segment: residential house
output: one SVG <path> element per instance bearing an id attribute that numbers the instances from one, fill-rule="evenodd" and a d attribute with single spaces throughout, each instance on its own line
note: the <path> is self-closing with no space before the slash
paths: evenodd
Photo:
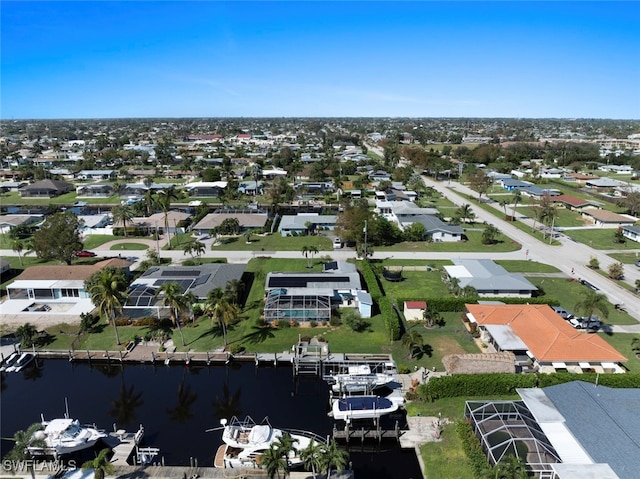
<path id="1" fill-rule="evenodd" d="M 633 241 L 638 242 L 640 243 L 640 226 L 630 225 L 626 225 L 621 227 L 622 232 L 625 238 L 627 238 Z"/>
<path id="2" fill-rule="evenodd" d="M 218 197 L 222 195 L 227 186 L 228 182 L 226 181 L 216 181 L 214 182 L 194 182 L 186 184 L 185 188 L 189 195 L 193 197 Z"/>
<path id="3" fill-rule="evenodd" d="M 555 203 L 560 203 L 566 208 L 570 210 L 581 210 L 585 208 L 593 208 L 597 206 L 594 203 L 588 200 L 568 195 L 563 194 L 554 197 L 552 201 Z"/>
<path id="4" fill-rule="evenodd" d="M 4 181 L 0 183 L 0 193 L 3 193 L 13 191 L 19 191 L 19 189 L 29 184 L 25 181 Z"/>
<path id="5" fill-rule="evenodd" d="M 19 189 L 21 197 L 26 198 L 37 198 L 41 197 L 52 198 L 74 190 L 74 186 L 66 181 L 58 180 L 45 179 L 23 187 Z"/>
<path id="6" fill-rule="evenodd" d="M 337 220 L 337 215 L 320 215 L 316 213 L 300 213 L 297 215 L 282 215 L 278 229 L 282 236 L 303 235 L 319 230 L 326 230 L 333 231 Z"/>
<path id="7" fill-rule="evenodd" d="M 217 288 L 225 289 L 231 281 L 241 281 L 247 264 L 235 264 L 213 263 L 196 266 L 155 266 L 150 268 L 131 284 L 124 310 L 125 315 L 131 317 L 139 317 L 145 315 L 155 317 L 163 316 L 162 311 L 167 312 L 166 307 L 162 305 L 162 298 L 157 294 L 162 285 L 169 282 L 177 282 L 185 293 L 191 293 L 197 298 L 198 302 L 204 302 L 207 298 L 209 292 Z"/>
<path id="8" fill-rule="evenodd" d="M 85 198 L 94 197 L 106 198 L 115 194 L 115 191 L 112 184 L 106 183 L 96 183 L 90 184 L 80 185 L 76 187 L 76 193 L 77 197 Z"/>
<path id="9" fill-rule="evenodd" d="M 39 214 L 9 214 L 5 215 L 0 215 L 0 233 L 3 234 L 8 233 L 12 229 L 18 226 L 23 226 L 34 225 L 44 220 L 44 216 Z"/>
<path id="10" fill-rule="evenodd" d="M 267 213 L 253 210 L 230 210 L 223 209 L 207 214 L 204 218 L 193 227 L 193 231 L 200 235 L 209 234 L 210 231 L 220 226 L 225 219 L 234 218 L 238 220 L 241 232 L 259 230 L 263 229 L 268 219 Z"/>
<path id="11" fill-rule="evenodd" d="M 598 335 L 576 329 L 565 320 L 548 305 L 530 304 L 466 304 L 466 319 L 478 328 L 482 341 L 493 346 L 498 351 L 513 351 L 517 364 L 527 371 L 553 372 L 560 371 L 577 372 L 624 373 L 624 368 L 619 364 L 628 360 Z"/>
<path id="12" fill-rule="evenodd" d="M 574 182 L 578 184 L 584 184 L 588 181 L 595 180 L 600 178 L 596 175 L 581 173 L 568 173 L 564 175 L 563 180 L 569 182 Z"/>
<path id="13" fill-rule="evenodd" d="M 534 476 L 552 479 L 635 479 L 640 468 L 640 416 L 637 412 L 637 406 L 640 402 L 640 388 L 613 388 L 582 381 L 573 381 L 542 388 L 516 388 L 521 400 L 505 401 L 472 400 L 466 403 L 464 416 L 469 420 L 490 463 L 494 465 L 503 457 L 515 455 L 520 457 Z"/>
<path id="14" fill-rule="evenodd" d="M 264 311 L 265 321 L 271 322 L 279 320 L 302 322 L 313 321 L 329 321 L 331 317 L 331 310 L 340 307 L 355 307 L 364 318 L 371 317 L 371 311 L 373 303 L 369 293 L 362 289 L 360 277 L 354 264 L 344 262 L 333 262 L 323 265 L 323 273 L 305 272 L 268 272 L 265 284 L 266 300 Z"/>
<path id="15" fill-rule="evenodd" d="M 33 321 L 37 328 L 37 316 L 44 314 L 48 317 L 62 318 L 60 322 L 64 322 L 65 317 L 77 318 L 81 313 L 89 313 L 95 308 L 85 287 L 85 282 L 95 273 L 107 267 L 112 267 L 124 270 L 128 274 L 132 262 L 117 258 L 100 261 L 92 265 L 52 265 L 32 266 L 25 269 L 7 288 L 8 299 L 2 305 L 3 315 L 24 315 L 25 320 Z"/>
<path id="16" fill-rule="evenodd" d="M 453 259 L 454 266 L 443 266 L 449 279 L 457 278 L 459 288 L 472 287 L 477 291 L 479 296 L 486 297 L 531 297 L 539 290 L 520 274 L 507 272 L 502 266 L 498 265 L 489 259 Z"/>
<path id="17" fill-rule="evenodd" d="M 591 208 L 590 209 L 586 209 L 581 212 L 582 217 L 594 224 L 603 227 L 618 227 L 632 225 L 639 219 L 632 216 L 618 214 L 607 210 Z"/>
<path id="18" fill-rule="evenodd" d="M 112 180 L 116 179 L 116 170 L 82 170 L 75 174 L 75 178 L 79 180 Z"/>
<path id="19" fill-rule="evenodd" d="M 238 192 L 244 194 L 253 196 L 260 195 L 264 194 L 263 181 L 245 180 L 238 183 Z"/>

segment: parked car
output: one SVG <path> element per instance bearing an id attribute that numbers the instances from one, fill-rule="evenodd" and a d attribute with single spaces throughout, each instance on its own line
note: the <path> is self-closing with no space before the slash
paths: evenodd
<path id="1" fill-rule="evenodd" d="M 597 317 L 593 316 L 591 318 L 581 317 L 575 317 L 569 320 L 570 324 L 577 329 L 584 329 L 595 332 L 595 331 L 599 330 L 602 325 L 601 321 Z"/>
<path id="2" fill-rule="evenodd" d="M 75 252 L 75 256 L 80 258 L 81 257 L 93 257 L 97 256 L 97 254 L 91 251 L 85 250 L 81 250 L 83 251 L 79 251 Z"/>
<path id="3" fill-rule="evenodd" d="M 554 306 L 553 308 L 556 313 L 566 320 L 570 319 L 574 317 L 574 314 L 570 311 L 567 310 L 560 306 Z"/>
<path id="4" fill-rule="evenodd" d="M 342 240 L 339 238 L 335 238 L 333 242 L 333 248 L 336 249 L 341 249 L 343 246 Z"/>

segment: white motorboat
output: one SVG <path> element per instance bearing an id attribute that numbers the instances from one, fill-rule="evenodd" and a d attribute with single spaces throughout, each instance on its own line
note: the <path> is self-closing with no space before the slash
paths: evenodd
<path id="1" fill-rule="evenodd" d="M 256 424 L 251 417 L 247 416 L 242 422 L 235 416 L 229 421 L 222 419 L 223 429 L 222 439 L 224 443 L 217 450 L 214 461 L 214 466 L 218 468 L 234 468 L 247 467 L 251 468 L 260 467 L 260 456 L 274 444 L 278 444 L 279 440 L 286 434 L 290 435 L 294 442 L 295 450 L 290 452 L 287 458 L 289 466 L 293 467 L 303 464 L 298 452 L 309 446 L 311 442 L 326 444 L 326 440 L 311 432 L 292 429 L 279 429 L 272 427 L 266 417 L 261 424 Z"/>
<path id="2" fill-rule="evenodd" d="M 333 382 L 332 391 L 342 393 L 370 393 L 376 389 L 387 385 L 395 380 L 394 375 L 387 373 L 373 373 L 369 365 L 348 366 L 348 372 L 333 375 L 328 378 Z"/>
<path id="3" fill-rule="evenodd" d="M 388 398 L 371 395 L 361 395 L 357 396 L 349 396 L 334 400 L 331 413 L 334 419 L 341 420 L 370 419 L 375 419 L 387 414 L 394 412 L 399 409 L 399 403 Z"/>
<path id="4" fill-rule="evenodd" d="M 93 447 L 100 439 L 107 437 L 107 433 L 90 425 L 81 425 L 78 420 L 66 418 L 61 418 L 48 421 L 42 421 L 43 429 L 35 432 L 35 438 L 44 440 L 44 447 L 28 447 L 29 452 L 35 455 L 52 455 L 56 457 Z"/>
<path id="5" fill-rule="evenodd" d="M 19 359 L 22 353 L 18 352 L 13 352 L 5 359 L 0 367 L 0 372 L 9 370 L 8 369 L 8 368 L 14 366 L 15 364 Z"/>
<path id="6" fill-rule="evenodd" d="M 6 368 L 5 372 L 18 372 L 25 368 L 35 357 L 32 353 L 24 353 L 20 354 L 19 358 L 10 366 Z"/>

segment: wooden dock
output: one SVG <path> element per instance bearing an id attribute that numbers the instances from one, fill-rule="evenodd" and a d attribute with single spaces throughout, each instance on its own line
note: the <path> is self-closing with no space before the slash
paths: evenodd
<path id="1" fill-rule="evenodd" d="M 128 466 L 136 463 L 137 457 L 136 450 L 144 436 L 144 428 L 140 426 L 139 430 L 134 433 L 129 433 L 123 430 L 119 430 L 111 433 L 103 440 L 111 449 L 113 453 L 110 463 L 115 466 Z"/>

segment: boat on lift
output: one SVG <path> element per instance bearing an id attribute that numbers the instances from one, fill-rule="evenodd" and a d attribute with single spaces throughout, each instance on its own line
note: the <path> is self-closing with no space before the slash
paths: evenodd
<path id="1" fill-rule="evenodd" d="M 399 402 L 383 397 L 372 395 L 358 395 L 356 396 L 346 396 L 333 401 L 331 414 L 334 419 L 348 421 L 360 419 L 376 419 L 380 417 L 394 412 L 398 410 L 400 406 Z"/>
<path id="2" fill-rule="evenodd" d="M 332 375 L 328 378 L 332 385 L 332 390 L 337 393 L 345 393 L 349 394 L 358 393 L 362 393 L 369 394 L 376 389 L 386 386 L 395 380 L 394 375 L 389 373 L 375 373 L 371 370 L 370 365 L 363 365 L 349 366 L 347 372 Z"/>
<path id="3" fill-rule="evenodd" d="M 290 452 L 287 458 L 290 467 L 301 466 L 303 462 L 298 452 L 309 446 L 310 443 L 326 444 L 326 440 L 311 432 L 292 429 L 282 429 L 274 428 L 269 422 L 267 417 L 259 424 L 255 423 L 251 417 L 247 416 L 243 421 L 234 416 L 230 421 L 222 419 L 223 432 L 222 437 L 224 444 L 219 446 L 214 459 L 214 466 L 218 468 L 237 468 L 244 467 L 255 468 L 260 467 L 261 455 L 273 445 L 278 444 L 283 436 L 288 434 L 294 442 L 296 450 Z"/>

